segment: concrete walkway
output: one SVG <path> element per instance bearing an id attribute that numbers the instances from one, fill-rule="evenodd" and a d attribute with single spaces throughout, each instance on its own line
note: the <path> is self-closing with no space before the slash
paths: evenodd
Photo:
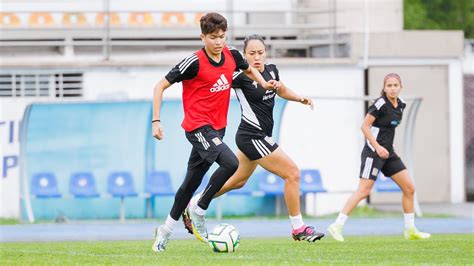
<path id="1" fill-rule="evenodd" d="M 468 202 L 464 203 L 455 204 L 447 203 L 424 203 L 420 205 L 421 211 L 424 213 L 444 215 L 474 219 L 474 202 Z M 382 211 L 397 211 L 402 212 L 402 208 L 401 203 L 397 204 L 373 204 L 369 205 L 377 210 Z"/>
<path id="2" fill-rule="evenodd" d="M 131 221 L 123 224 L 115 222 L 72 222 L 65 224 L 36 224 L 6 225 L 0 226 L 0 242 L 29 242 L 52 241 L 87 241 L 110 240 L 153 240 L 153 230 L 157 223 Z M 225 219 L 221 222 L 232 224 L 239 230 L 242 238 L 257 238 L 290 237 L 290 226 L 288 220 L 260 219 L 230 220 Z M 356 218 L 349 219 L 345 227 L 345 235 L 401 235 L 403 231 L 403 218 Z M 449 234 L 453 233 L 464 234 L 474 234 L 474 220 L 469 218 L 420 218 L 415 220 L 418 228 L 433 234 Z M 326 232 L 326 229 L 334 219 L 305 219 L 306 224 L 315 226 L 317 230 Z M 194 237 L 188 234 L 180 223 L 173 235 L 173 239 L 193 239 Z M 219 221 L 208 221 L 208 228 L 212 228 Z"/>

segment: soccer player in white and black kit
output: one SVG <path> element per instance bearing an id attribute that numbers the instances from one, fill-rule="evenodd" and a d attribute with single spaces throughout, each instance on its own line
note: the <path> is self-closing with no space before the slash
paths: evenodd
<path id="1" fill-rule="evenodd" d="M 400 157 L 394 152 L 393 143 L 396 128 L 401 122 L 406 103 L 398 97 L 402 87 L 402 81 L 398 74 L 391 73 L 385 76 L 383 85 L 382 96 L 374 101 L 370 107 L 361 128 L 364 135 L 367 140 L 362 152 L 361 157 L 360 179 L 358 188 L 347 201 L 343 209 L 334 223 L 329 226 L 328 230 L 335 240 L 340 241 L 344 241 L 343 232 L 343 227 L 349 215 L 359 202 L 368 196 L 380 171 L 386 176 L 392 178 L 395 183 L 399 186 L 403 193 L 402 203 L 405 223 L 404 237 L 408 240 L 425 239 L 430 237 L 430 234 L 421 232 L 415 227 L 414 216 L 414 193 L 415 189 L 408 172 Z"/>
<path id="2" fill-rule="evenodd" d="M 153 251 L 164 251 L 175 226 L 194 193 L 201 183 L 204 175 L 215 161 L 220 166 L 212 175 L 196 206 L 187 213 L 192 219 L 192 231 L 199 240 L 207 243 L 207 230 L 205 224 L 205 214 L 210 202 L 215 195 L 238 168 L 238 160 L 228 146 L 223 142 L 228 112 L 233 73 L 237 70 L 242 71 L 266 89 L 278 88 L 279 83 L 274 80 L 266 81 L 256 69 L 250 66 L 243 58 L 239 51 L 225 46 L 225 33 L 227 29 L 227 21 L 222 15 L 215 13 L 209 13 L 200 18 L 201 38 L 204 43 L 204 47 L 183 60 L 177 65 L 155 86 L 153 100 L 153 111 L 152 126 L 153 136 L 160 140 L 164 137 L 164 133 L 160 116 L 160 109 L 164 90 L 174 83 L 183 81 L 183 99 L 184 117 L 182 126 L 186 133 L 186 137 L 193 147 L 189 159 L 185 179 L 176 193 L 175 200 L 169 215 L 164 224 L 155 229 L 155 241 L 152 247 Z"/>
<path id="3" fill-rule="evenodd" d="M 255 82 L 240 71 L 233 74 L 233 85 L 242 110 L 241 122 L 236 135 L 236 143 L 238 147 L 237 156 L 239 160 L 239 167 L 235 173 L 216 194 L 215 198 L 231 190 L 243 187 L 258 165 L 279 176 L 285 180 L 284 196 L 288 208 L 292 231 L 292 237 L 296 240 L 304 240 L 313 242 L 324 237 L 323 233 L 316 232 L 312 226 L 305 225 L 300 211 L 300 195 L 299 184 L 300 170 L 290 157 L 284 152 L 272 138 L 273 121 L 273 111 L 276 95 L 288 100 L 297 102 L 314 107 L 311 99 L 301 97 L 287 87 L 281 81 L 278 90 L 265 90 Z M 279 72 L 276 66 L 272 64 L 265 64 L 266 52 L 264 41 L 259 35 L 251 35 L 244 40 L 244 55 L 248 63 L 259 71 L 266 80 L 280 80 Z M 200 194 L 196 194 L 190 202 L 190 206 L 194 206 Z M 190 229 L 190 222 L 183 219 L 186 228 Z"/>

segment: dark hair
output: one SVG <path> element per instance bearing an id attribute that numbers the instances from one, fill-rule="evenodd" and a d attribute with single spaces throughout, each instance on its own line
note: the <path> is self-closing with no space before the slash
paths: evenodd
<path id="1" fill-rule="evenodd" d="M 226 18 L 221 15 L 217 13 L 208 13 L 201 17 L 200 21 L 201 33 L 205 35 L 208 34 L 215 32 L 219 30 L 227 31 L 227 22 Z"/>
<path id="2" fill-rule="evenodd" d="M 386 94 L 384 90 L 386 81 L 390 78 L 396 78 L 399 82 L 401 87 L 402 83 L 401 79 L 399 75 L 395 73 L 390 73 L 388 74 L 384 77 L 383 83 L 383 87 L 381 91 L 381 96 L 386 96 Z"/>
<path id="3" fill-rule="evenodd" d="M 255 34 L 247 36 L 244 40 L 244 44 L 243 51 L 245 53 L 246 48 L 249 41 L 253 40 L 257 40 L 261 41 L 264 46 L 265 46 L 265 43 L 263 37 L 259 35 Z"/>

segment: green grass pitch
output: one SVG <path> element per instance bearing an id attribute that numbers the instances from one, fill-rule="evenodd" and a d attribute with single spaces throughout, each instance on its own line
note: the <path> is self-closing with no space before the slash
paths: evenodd
<path id="1" fill-rule="evenodd" d="M 74 264 L 78 265 L 89 264 L 148 265 L 240 265 L 265 264 L 270 265 L 283 264 L 347 264 L 474 264 L 474 235 L 469 234 L 464 235 L 434 235 L 430 240 L 416 241 L 405 241 L 402 236 L 352 237 L 347 237 L 345 243 L 339 243 L 328 237 L 315 243 L 296 242 L 288 238 L 258 239 L 242 239 L 240 247 L 235 253 L 225 254 L 212 252 L 210 247 L 195 240 L 170 240 L 166 251 L 161 253 L 154 253 L 151 249 L 152 241 L 56 242 L 16 243 L 0 243 L 0 260 L 2 265 L 55 265 Z"/>

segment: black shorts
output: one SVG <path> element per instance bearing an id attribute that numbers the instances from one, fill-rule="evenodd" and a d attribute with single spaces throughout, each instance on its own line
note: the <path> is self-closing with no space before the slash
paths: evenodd
<path id="1" fill-rule="evenodd" d="M 268 155 L 278 148 L 278 145 L 273 139 L 262 132 L 254 132 L 238 129 L 235 140 L 238 148 L 243 153 L 252 161 L 255 160 L 260 159 Z"/>
<path id="2" fill-rule="evenodd" d="M 222 151 L 230 148 L 223 142 L 223 138 L 225 134 L 225 128 L 220 130 L 215 130 L 210 125 L 206 125 L 189 132 L 185 132 L 186 137 L 193 147 L 189 161 L 190 166 L 196 165 L 206 161 L 211 164 L 216 161 L 217 158 Z"/>
<path id="3" fill-rule="evenodd" d="M 376 180 L 380 170 L 386 177 L 390 177 L 395 174 L 401 171 L 406 169 L 406 168 L 400 157 L 393 151 L 390 151 L 389 158 L 385 159 L 380 158 L 376 152 L 367 147 L 362 150 L 361 159 L 360 178 L 367 179 Z"/>

